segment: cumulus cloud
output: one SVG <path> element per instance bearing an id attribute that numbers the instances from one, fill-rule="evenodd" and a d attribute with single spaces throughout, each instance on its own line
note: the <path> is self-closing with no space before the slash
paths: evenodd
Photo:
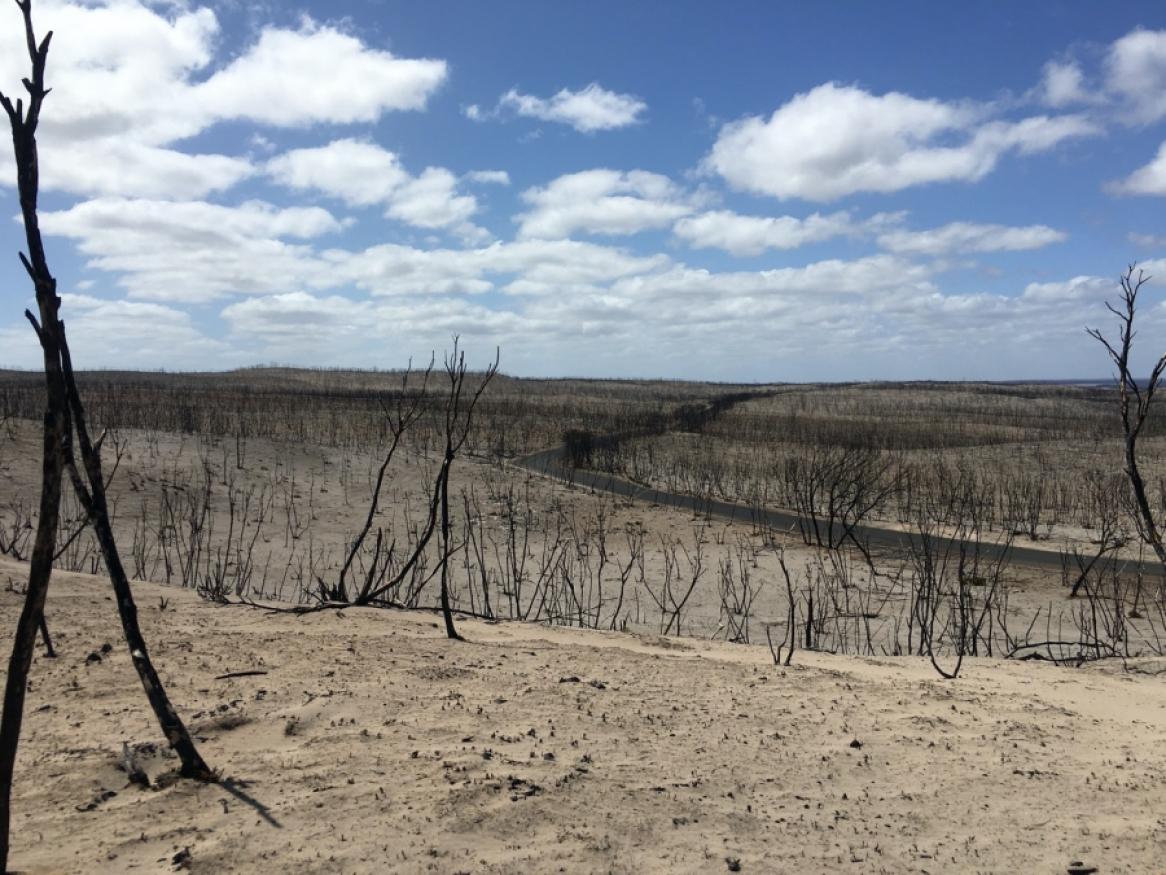
<path id="1" fill-rule="evenodd" d="M 677 185 L 665 176 L 640 170 L 623 172 L 607 169 L 594 169 L 560 176 L 545 186 L 528 189 L 520 197 L 531 209 L 517 216 L 520 238 L 562 238 L 578 231 L 594 234 L 626 235 L 649 229 L 666 227 L 694 209 Z"/>
<path id="2" fill-rule="evenodd" d="M 1043 104 L 1054 109 L 1061 109 L 1071 105 L 1094 102 L 1097 97 L 1086 88 L 1085 74 L 1079 64 L 1074 61 L 1054 61 L 1046 62 L 1043 68 L 1041 83 L 1038 90 L 1038 97 Z"/>
<path id="3" fill-rule="evenodd" d="M 1144 249 L 1153 249 L 1166 248 L 1166 234 L 1154 234 L 1138 232 L 1130 232 L 1127 236 L 1130 241 L 1135 245 Z"/>
<path id="4" fill-rule="evenodd" d="M 202 202 L 175 202 L 107 197 L 83 202 L 63 211 L 43 211 L 40 219 L 45 234 L 74 239 L 80 252 L 88 257 L 87 268 L 118 274 L 120 284 L 135 298 L 162 301 L 202 302 L 230 294 L 263 294 L 305 286 L 330 286 L 329 266 L 306 245 L 287 242 L 286 238 L 308 240 L 338 231 L 342 226 L 330 213 L 317 207 L 280 209 L 260 202 L 249 202 L 233 208 Z"/>
<path id="5" fill-rule="evenodd" d="M 1106 189 L 1112 193 L 1127 195 L 1166 195 L 1166 141 L 1159 148 L 1155 158 L 1146 165 L 1136 170 L 1124 179 L 1110 183 Z"/>
<path id="6" fill-rule="evenodd" d="M 415 346 L 435 349 L 447 345 L 451 334 L 466 336 L 495 335 L 508 329 L 520 330 L 530 324 L 514 313 L 493 310 L 465 299 L 356 301 L 342 296 L 316 296 L 302 291 L 247 299 L 227 306 L 220 314 L 235 337 L 262 341 L 268 351 L 283 345 L 290 351 L 305 344 L 325 349 L 368 345 L 370 336 L 381 342 L 386 338 L 408 337 Z"/>
<path id="7" fill-rule="evenodd" d="M 72 239 L 86 260 L 86 269 L 112 274 L 134 300 L 199 303 L 234 295 L 263 296 L 301 292 L 329 291 L 355 287 L 371 294 L 388 296 L 470 294 L 499 290 L 514 294 L 545 294 L 596 287 L 622 277 L 662 269 L 671 262 L 665 255 L 635 255 L 622 249 L 569 240 L 533 240 L 466 248 L 423 249 L 397 244 L 381 244 L 357 251 L 314 247 L 343 229 L 343 223 L 321 207 L 278 208 L 258 201 L 230 207 L 202 202 L 167 202 L 147 199 L 99 198 L 63 210 L 42 212 L 42 228 L 47 235 Z"/>
<path id="8" fill-rule="evenodd" d="M 465 116 L 475 121 L 483 121 L 510 113 L 545 121 L 566 124 L 583 133 L 622 128 L 638 123 L 648 104 L 633 95 L 617 93 L 603 88 L 594 81 L 581 90 L 573 91 L 564 88 L 549 98 L 541 98 L 511 89 L 502 95 L 493 110 L 483 110 L 478 104 L 464 108 Z"/>
<path id="9" fill-rule="evenodd" d="M 120 193 L 145 197 L 195 198 L 230 187 L 253 172 L 247 158 L 186 153 L 176 145 L 223 121 L 243 121 L 280 127 L 301 127 L 317 123 L 346 124 L 375 121 L 388 111 L 421 109 L 448 75 L 444 60 L 399 58 L 338 30 L 304 19 L 297 29 L 268 27 L 230 63 L 207 76 L 217 56 L 219 24 L 211 8 L 121 0 L 73 4 L 48 0 L 36 9 L 39 27 L 56 31 L 50 56 L 49 85 L 53 87 L 40 128 L 44 188 L 86 195 Z M 17 95 L 28 61 L 19 27 L 0 29 L 0 90 Z M 10 172 L 0 182 L 10 184 Z"/>
<path id="10" fill-rule="evenodd" d="M 526 240 L 472 249 L 422 249 L 387 243 L 337 258 L 337 273 L 376 295 L 396 295 L 420 293 L 483 293 L 497 289 L 514 294 L 551 294 L 570 289 L 594 288 L 622 277 L 646 273 L 664 268 L 671 262 L 665 255 L 637 256 L 622 249 L 573 240 Z"/>
<path id="11" fill-rule="evenodd" d="M 466 173 L 466 179 L 475 183 L 496 185 L 509 186 L 511 181 L 507 171 L 501 170 L 477 170 Z"/>
<path id="12" fill-rule="evenodd" d="M 228 305 L 220 314 L 233 333 L 244 334 L 265 339 L 293 339 L 298 343 L 310 340 L 312 334 L 331 335 L 330 340 L 338 333 L 354 334 L 368 329 L 367 318 L 372 307 L 366 302 L 360 302 L 341 296 L 318 297 L 302 291 L 296 291 L 245 299 Z"/>
<path id="13" fill-rule="evenodd" d="M 1105 77 L 1108 90 L 1123 100 L 1134 121 L 1147 123 L 1156 121 L 1166 116 L 1166 30 L 1155 31 L 1137 29 L 1111 44 L 1105 63 Z"/>
<path id="14" fill-rule="evenodd" d="M 339 199 L 352 206 L 366 206 L 386 202 L 392 193 L 411 177 L 402 167 L 396 155 L 372 143 L 351 139 L 339 139 L 324 146 L 292 150 L 270 160 L 266 166 L 267 173 L 281 185 L 298 190 L 315 190 Z"/>
<path id="15" fill-rule="evenodd" d="M 716 210 L 678 220 L 673 229 L 676 236 L 695 248 L 718 248 L 739 256 L 756 256 L 769 249 L 788 250 L 838 237 L 859 235 L 894 221 L 891 216 L 883 213 L 862 222 L 855 221 L 849 212 L 843 211 L 827 214 L 814 213 L 804 218 L 789 216 L 767 217 L 742 215 L 728 210 Z"/>
<path id="16" fill-rule="evenodd" d="M 220 339 L 209 337 L 198 327 L 189 313 L 179 308 L 149 302 L 103 299 L 85 294 L 63 293 L 63 311 L 69 327 L 69 338 L 73 361 L 79 369 L 118 368 L 213 370 L 252 363 L 250 351 L 240 350 Z M 42 364 L 42 352 L 32 332 L 26 325 L 0 329 L 0 347 L 3 365 L 38 369 Z"/>
<path id="17" fill-rule="evenodd" d="M 636 359 L 618 356 L 621 339 L 652 347 L 662 367 L 685 368 L 684 349 L 722 349 L 728 337 L 737 355 L 754 356 L 778 342 L 785 350 L 891 352 L 905 344 L 920 349 L 957 344 L 970 324 L 1001 343 L 1025 331 L 1078 333 L 1091 298 L 1084 298 L 1082 281 L 1031 287 L 1022 295 L 945 295 L 934 285 L 934 269 L 888 253 L 855 260 L 832 259 L 764 271 L 712 271 L 675 263 L 665 255 L 645 255 L 580 241 L 532 239 L 468 249 L 422 249 L 388 243 L 353 252 L 335 248 L 316 252 L 311 245 L 341 225 L 321 209 L 281 210 L 259 203 L 237 211 L 212 205 L 125 201 L 98 208 L 81 204 L 62 226 L 51 212 L 47 231 L 71 235 L 91 257 L 89 268 L 114 272 L 133 295 L 168 301 L 202 301 L 228 294 L 247 294 L 220 313 L 232 333 L 231 351 L 241 361 L 271 359 L 365 364 L 382 361 L 385 339 L 400 340 L 403 356 L 442 347 L 451 331 L 504 345 L 508 361 L 527 361 L 537 371 L 602 360 L 604 368 L 635 368 Z M 725 357 L 718 352 L 702 365 L 701 377 L 721 366 Z M 491 292 L 503 292 L 508 302 L 476 297 Z M 190 360 L 158 352 L 158 363 Z M 347 296 L 354 287 L 374 297 L 354 300 Z M 117 321 L 106 321 L 101 328 L 117 337 Z M 167 220 L 178 205 L 188 213 Z M 202 342 L 192 335 L 182 349 Z"/>
<path id="18" fill-rule="evenodd" d="M 1043 225 L 1019 227 L 965 222 L 954 222 L 938 228 L 914 231 L 898 227 L 905 217 L 906 213 L 880 213 L 863 220 L 854 219 L 847 210 L 826 214 L 815 213 L 803 218 L 788 216 L 771 217 L 747 216 L 724 210 L 707 212 L 681 219 L 674 227 L 674 233 L 690 245 L 699 248 L 719 248 L 738 256 L 755 256 L 768 249 L 786 250 L 842 236 L 860 237 L 875 236 L 879 247 L 898 254 L 932 256 L 954 253 L 977 253 L 1036 249 L 1065 240 L 1068 234 Z"/>
<path id="19" fill-rule="evenodd" d="M 339 199 L 352 206 L 382 205 L 385 216 L 424 229 L 449 229 L 470 241 L 479 241 L 490 236 L 485 231 L 474 226 L 468 220 L 478 209 L 476 198 L 458 191 L 459 180 L 446 168 L 428 167 L 416 178 L 409 174 L 401 165 L 397 156 L 375 144 L 351 139 L 341 139 L 320 147 L 293 150 L 272 159 L 267 165 L 267 173 L 282 185 L 299 190 L 313 190 Z"/>
<path id="20" fill-rule="evenodd" d="M 1137 267 L 1145 276 L 1148 283 L 1157 286 L 1161 286 L 1166 285 L 1166 259 L 1160 258 L 1147 260 L 1139 263 Z M 1110 280 L 1110 286 L 1111 290 L 1116 287 L 1116 280 Z M 1166 310 L 1166 305 L 1159 307 Z"/>
<path id="21" fill-rule="evenodd" d="M 1078 60 L 1071 58 L 1051 60 L 1044 65 L 1040 82 L 1030 93 L 1030 97 L 1050 108 L 1061 109 L 1075 105 L 1086 106 L 1098 117 L 1110 122 L 1139 125 L 1151 123 L 1166 117 L 1166 30 L 1151 30 L 1136 28 L 1105 47 L 1099 70 L 1087 72 Z"/>
<path id="22" fill-rule="evenodd" d="M 883 254 L 854 260 L 828 259 L 804 266 L 755 271 L 718 272 L 678 265 L 666 271 L 620 280 L 613 289 L 636 298 L 668 299 L 705 297 L 713 307 L 729 298 L 748 297 L 760 300 L 775 295 L 812 298 L 819 295 L 871 295 L 889 288 L 917 287 L 927 283 L 930 273 L 928 268 L 897 257 Z"/>
<path id="23" fill-rule="evenodd" d="M 443 60 L 397 58 L 387 51 L 370 48 L 355 37 L 307 20 L 298 31 L 269 27 L 262 30 L 256 44 L 228 66 L 194 88 L 195 100 L 217 119 L 246 119 L 282 127 L 300 126 L 320 122 L 339 124 L 374 121 L 387 111 L 423 109 L 431 95 L 447 77 L 447 67 Z"/>
<path id="24" fill-rule="evenodd" d="M 393 193 L 388 203 L 387 216 L 404 221 L 417 227 L 430 229 L 449 228 L 468 241 L 481 241 L 490 237 L 488 232 L 467 221 L 478 209 L 476 198 L 471 195 L 458 194 L 457 189 L 458 180 L 448 169 L 428 167 L 417 177 L 408 181 Z"/>
<path id="25" fill-rule="evenodd" d="M 148 145 L 128 140 L 102 139 L 90 142 L 60 143 L 48 150 L 48 157 L 42 159 L 40 176 L 42 188 L 48 191 L 65 191 L 81 195 L 124 195 L 133 197 L 195 199 L 226 190 L 254 174 L 255 168 L 249 160 L 217 154 L 192 154 Z M 15 165 L 10 151 L 0 153 L 0 185 L 15 179 Z"/>
<path id="26" fill-rule="evenodd" d="M 1021 296 L 1021 302 L 1058 303 L 1068 303 L 1092 300 L 1099 302 L 1114 293 L 1115 280 L 1092 276 L 1078 276 L 1065 281 L 1038 283 L 1031 283 L 1026 286 Z"/>
<path id="27" fill-rule="evenodd" d="M 989 171 L 1003 153 L 1013 149 L 1023 156 L 1047 151 L 1066 140 L 1098 135 L 1103 131 L 1096 122 L 1085 116 L 1075 114 L 1056 116 L 1034 116 L 1014 122 L 999 121 L 988 123 L 977 129 L 968 147 L 984 154 L 985 160 L 990 162 Z"/>
<path id="28" fill-rule="evenodd" d="M 1067 233 L 1042 225 L 1035 225 L 1019 227 L 965 222 L 954 222 L 940 227 L 919 231 L 902 229 L 889 231 L 878 236 L 879 247 L 901 254 L 933 256 L 955 253 L 983 253 L 987 252 L 1031 250 L 1067 240 Z"/>
<path id="29" fill-rule="evenodd" d="M 825 201 L 860 192 L 892 192 L 915 185 L 944 181 L 975 181 L 987 175 L 1006 151 L 1029 153 L 1047 150 L 1064 140 L 1096 133 L 1097 126 L 1081 115 L 1031 117 L 1016 122 L 984 120 L 984 110 L 892 92 L 879 96 L 854 87 L 827 83 L 794 97 L 767 118 L 750 116 L 724 126 L 703 165 L 737 189 L 778 197 Z M 954 145 L 946 144 L 956 136 L 960 140 Z"/>
<path id="30" fill-rule="evenodd" d="M 176 9 L 168 16 L 144 3 L 128 0 L 89 4 L 50 1 L 36 4 L 37 23 L 41 31 L 54 30 L 47 77 L 53 89 L 39 130 L 45 145 L 126 136 L 144 144 L 160 145 L 196 134 L 208 124 L 207 110 L 191 99 L 192 76 L 212 63 L 219 25 L 211 9 Z M 28 63 L 23 31 L 17 26 L 0 28 L 0 89 L 11 95 L 22 96 L 21 77 L 27 74 Z"/>
<path id="31" fill-rule="evenodd" d="M 904 302 L 936 294 L 926 269 L 885 254 L 855 261 L 827 260 L 800 267 L 757 272 L 700 270 L 658 259 L 647 260 L 579 241 L 530 241 L 457 251 L 422 251 L 396 246 L 375 247 L 344 261 L 345 269 L 368 278 L 377 263 L 389 288 L 371 302 L 300 292 L 255 297 L 230 304 L 221 314 L 241 344 L 259 342 L 272 352 L 319 347 L 322 353 L 367 348 L 369 335 L 403 338 L 415 354 L 447 341 L 449 332 L 478 334 L 502 345 L 506 362 L 541 361 L 541 371 L 562 372 L 566 361 L 591 362 L 590 368 L 633 367 L 646 342 L 662 359 L 690 359 L 693 342 L 701 344 L 713 359 L 739 354 L 743 344 L 768 350 L 775 338 L 800 347 L 811 341 L 835 347 L 839 344 L 876 345 L 883 340 L 865 322 L 878 316 L 883 299 Z M 474 298 L 389 293 L 432 289 L 444 279 L 446 289 L 485 291 L 510 275 L 520 279 L 499 288 L 515 296 L 510 307 L 490 306 Z M 545 357 L 547 347 L 555 350 L 553 366 Z"/>

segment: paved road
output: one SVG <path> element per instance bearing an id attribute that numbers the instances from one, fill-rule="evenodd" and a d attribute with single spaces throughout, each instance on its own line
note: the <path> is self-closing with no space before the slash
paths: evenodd
<path id="1" fill-rule="evenodd" d="M 796 513 L 775 509 L 755 509 L 741 504 L 664 491 L 640 485 L 613 475 L 581 469 L 570 468 L 563 463 L 564 448 L 558 447 L 515 459 L 514 464 L 540 474 L 562 481 L 637 500 L 686 510 L 727 520 L 752 524 L 757 521 L 779 530 L 796 531 L 801 518 Z M 913 542 L 919 543 L 918 534 L 868 525 L 855 527 L 855 537 L 874 548 L 886 549 L 902 557 L 907 557 Z M 1037 549 L 1014 544 L 1008 551 L 1008 561 L 1013 564 L 1060 572 L 1062 565 L 1061 555 L 1057 551 Z M 981 556 L 991 561 L 1001 557 L 1004 548 L 990 543 L 981 543 L 980 548 Z M 940 550 L 959 549 L 959 540 L 937 537 L 935 546 Z M 1143 569 L 1145 574 L 1163 576 L 1165 570 L 1157 563 L 1147 562 Z M 1116 565 L 1119 570 L 1135 570 L 1135 564 L 1124 560 L 1105 560 L 1111 565 Z"/>

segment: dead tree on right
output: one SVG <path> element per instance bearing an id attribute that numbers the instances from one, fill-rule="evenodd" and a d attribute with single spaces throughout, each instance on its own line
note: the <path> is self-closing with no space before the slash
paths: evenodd
<path id="1" fill-rule="evenodd" d="M 1145 426 L 1166 366 L 1166 354 L 1159 355 L 1145 384 L 1140 386 L 1132 371 L 1130 360 L 1135 331 L 1134 325 L 1138 295 L 1150 278 L 1132 264 L 1120 278 L 1120 291 L 1117 302 L 1106 302 L 1106 308 L 1118 319 L 1118 336 L 1114 343 L 1098 329 L 1087 329 L 1087 333 L 1103 346 L 1116 370 L 1120 416 L 1123 428 L 1125 473 L 1129 482 L 1134 503 L 1134 517 L 1139 536 L 1153 551 L 1162 565 L 1166 567 L 1166 553 L 1160 521 L 1156 519 L 1148 497 L 1144 480 L 1138 465 L 1137 444 Z"/>

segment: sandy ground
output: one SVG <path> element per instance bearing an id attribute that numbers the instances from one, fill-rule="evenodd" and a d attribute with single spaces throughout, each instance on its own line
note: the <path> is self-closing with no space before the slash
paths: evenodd
<path id="1" fill-rule="evenodd" d="M 143 582 L 135 587 L 157 665 L 211 764 L 233 783 L 220 787 L 164 780 L 173 759 L 144 755 L 155 788 L 130 786 L 116 764 L 123 745 L 159 744 L 122 640 L 106 581 L 63 572 L 54 578 L 48 614 L 60 656 L 35 661 L 14 801 L 14 867 L 22 872 L 719 872 L 1062 872 L 1082 858 L 1105 874 L 1166 872 L 1166 690 L 1163 661 L 1069 669 L 1029 662 L 973 661 L 958 682 L 942 682 L 924 661 L 907 658 L 870 660 L 798 653 L 793 668 L 775 669 L 766 648 L 497 623 L 462 622 L 467 643 L 447 644 L 431 614 L 349 609 L 299 617 L 203 603 L 192 592 Z M 0 560 L 0 626 L 13 629 L 24 566 Z M 218 674 L 262 670 L 266 675 L 217 680 Z"/>

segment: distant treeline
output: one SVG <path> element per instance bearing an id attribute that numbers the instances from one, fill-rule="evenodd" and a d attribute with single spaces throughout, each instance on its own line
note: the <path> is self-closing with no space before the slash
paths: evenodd
<path id="1" fill-rule="evenodd" d="M 389 438 L 386 412 L 403 397 L 423 393 L 429 414 L 411 434 L 422 450 L 430 446 L 440 425 L 435 419 L 441 410 L 443 373 L 433 372 L 426 383 L 424 372 L 394 372 L 249 369 L 224 373 L 184 374 L 100 371 L 78 374 L 79 385 L 91 418 L 102 427 L 169 431 L 194 434 L 269 438 L 355 448 L 375 447 Z M 713 398 L 758 390 L 752 387 L 672 381 L 534 380 L 496 376 L 476 410 L 469 451 L 504 458 L 558 445 L 565 430 L 585 429 L 598 433 L 655 433 L 673 421 L 681 408 L 686 418 L 701 417 Z M 43 376 L 33 372 L 0 371 L 0 415 L 39 420 L 43 410 Z M 470 373 L 466 386 L 472 391 L 480 377 Z"/>

